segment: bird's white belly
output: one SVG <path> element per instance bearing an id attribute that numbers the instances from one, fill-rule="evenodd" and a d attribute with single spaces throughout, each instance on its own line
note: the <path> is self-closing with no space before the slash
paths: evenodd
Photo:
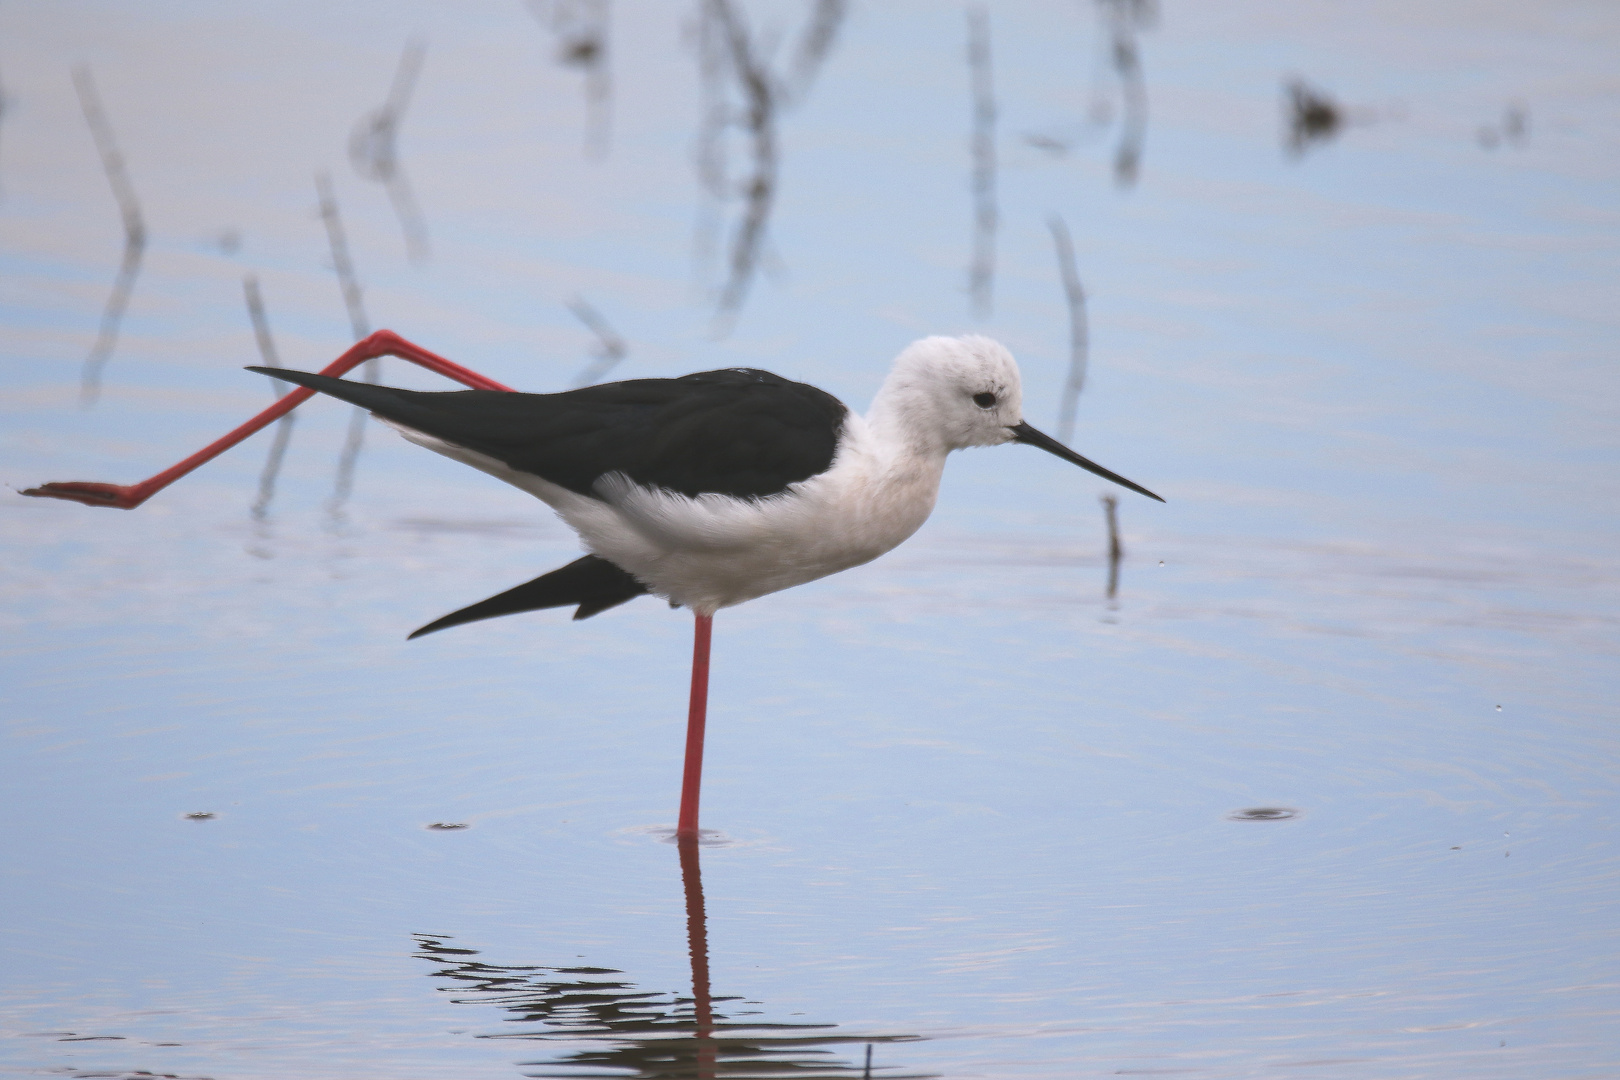
<path id="1" fill-rule="evenodd" d="M 693 499 L 640 487 L 615 476 L 598 485 L 614 517 L 608 522 L 598 511 L 587 520 L 564 511 L 594 552 L 624 567 L 659 594 L 702 613 L 730 606 L 865 563 L 892 549 L 915 532 L 931 513 L 939 478 L 917 475 L 911 483 L 874 484 L 837 469 L 794 485 L 781 495 L 757 500 L 708 495 Z"/>
<path id="2" fill-rule="evenodd" d="M 533 475 L 512 469 L 496 459 L 394 424 L 406 438 L 507 481 L 547 502 L 579 533 L 587 550 L 627 570 L 655 594 L 704 614 L 800 584 L 870 561 L 906 540 L 927 520 L 936 499 L 944 459 L 893 461 L 872 453 L 859 440 L 846 444 L 832 468 L 771 497 L 752 500 L 708 493 L 694 498 L 639 485 L 620 474 L 609 474 L 596 482 L 597 497 L 584 496 Z"/>

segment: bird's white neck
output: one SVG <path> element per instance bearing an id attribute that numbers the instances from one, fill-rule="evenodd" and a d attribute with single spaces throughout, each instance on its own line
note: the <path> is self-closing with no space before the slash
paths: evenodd
<path id="1" fill-rule="evenodd" d="M 865 417 L 865 422 L 870 438 L 888 454 L 898 458 L 915 459 L 917 463 L 936 462 L 936 469 L 942 469 L 946 455 L 954 448 L 946 440 L 945 433 L 939 424 L 931 422 L 931 405 L 926 396 L 903 384 L 897 385 L 892 375 L 873 400 Z"/>

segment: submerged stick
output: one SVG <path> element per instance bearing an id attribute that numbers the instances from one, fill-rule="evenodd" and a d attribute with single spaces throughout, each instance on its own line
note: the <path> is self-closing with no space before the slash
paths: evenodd
<path id="1" fill-rule="evenodd" d="M 370 335 L 369 325 L 363 305 L 362 292 L 350 255 L 330 175 L 322 172 L 316 174 L 315 181 L 319 198 L 319 212 L 327 232 L 334 270 L 337 275 L 355 339 L 358 343 Z M 328 511 L 335 518 L 339 517 L 352 491 L 355 469 L 363 444 L 367 412 L 356 406 L 352 411 L 348 430 L 339 462 L 333 493 L 328 502 Z M 375 384 L 380 374 L 380 361 L 372 357 L 366 361 L 362 375 L 362 381 Z"/>
<path id="2" fill-rule="evenodd" d="M 716 310 L 722 322 L 730 319 L 742 306 L 756 270 L 776 189 L 778 160 L 776 127 L 777 103 L 774 78 L 757 57 L 746 25 L 728 0 L 709 0 L 708 9 L 712 13 L 725 49 L 728 65 L 745 100 L 740 123 L 750 139 L 753 172 L 741 187 L 746 206 L 733 236 L 728 279 L 722 290 Z"/>
<path id="3" fill-rule="evenodd" d="M 796 101 L 806 93 L 835 44 L 838 32 L 847 11 L 847 0 L 814 0 L 813 10 L 801 36 L 787 84 L 789 101 Z"/>
<path id="4" fill-rule="evenodd" d="M 729 0 L 704 0 L 696 31 L 703 100 L 695 157 L 700 181 L 712 210 L 701 211 L 695 251 L 699 265 L 705 267 L 720 225 L 718 206 L 740 194 L 744 206 L 732 232 L 726 276 L 716 303 L 715 332 L 724 335 L 742 307 L 764 256 L 770 214 L 774 206 L 779 170 L 778 122 L 782 112 L 802 102 L 833 46 L 846 11 L 846 0 L 816 0 L 804 27 L 788 75 L 779 75 L 766 60 L 769 42 L 762 45 L 749 29 L 742 11 Z M 750 174 L 734 185 L 729 178 L 725 152 L 725 132 L 733 126 L 741 130 L 749 147 Z M 734 104 L 727 86 L 732 85 L 740 101 Z"/>
<path id="5" fill-rule="evenodd" d="M 1107 598 L 1111 600 L 1115 599 L 1118 591 L 1120 567 L 1123 556 L 1123 549 L 1120 537 L 1117 513 L 1118 499 L 1111 493 L 1099 496 L 1105 511 L 1109 539 L 1108 558 L 1109 570 L 1107 588 Z"/>
<path id="6" fill-rule="evenodd" d="M 398 158 L 397 135 L 424 59 L 426 46 L 417 40 L 406 44 L 399 62 L 389 94 L 383 105 L 362 117 L 351 133 L 349 148 L 351 163 L 358 175 L 383 185 L 399 221 L 410 260 L 419 263 L 426 260 L 430 252 L 425 221 Z"/>
<path id="7" fill-rule="evenodd" d="M 11 100 L 5 92 L 3 85 L 0 85 L 0 124 L 2 124 L 6 115 L 9 111 L 11 106 Z M 3 198 L 3 185 L 0 185 L 0 198 Z"/>
<path id="8" fill-rule="evenodd" d="M 627 356 L 628 348 L 624 340 L 583 297 L 576 297 L 568 304 L 569 308 L 599 339 L 592 351 L 594 358 L 574 381 L 574 388 L 587 386 L 599 381 Z"/>
<path id="9" fill-rule="evenodd" d="M 84 362 L 81 377 L 81 404 L 88 408 L 99 398 L 103 369 L 115 349 L 121 325 L 141 264 L 147 239 L 147 231 L 140 205 L 127 172 L 125 161 L 104 110 L 88 67 L 80 66 L 73 70 L 73 79 L 85 118 L 100 157 L 122 219 L 125 238 L 120 266 L 103 312 L 97 338 Z"/>
<path id="10" fill-rule="evenodd" d="M 1061 217 L 1053 215 L 1048 222 L 1053 238 L 1070 319 L 1070 367 L 1061 398 L 1058 440 L 1066 444 L 1071 442 L 1076 419 L 1079 396 L 1083 388 L 1088 366 L 1089 338 L 1085 293 L 1077 269 L 1070 234 Z"/>
<path id="11" fill-rule="evenodd" d="M 1152 25 L 1157 13 L 1154 0 L 1099 0 L 1099 10 L 1108 31 L 1110 59 L 1121 84 L 1123 116 L 1120 140 L 1116 150 L 1114 169 L 1116 182 L 1123 187 L 1133 187 L 1139 174 L 1148 117 L 1148 101 L 1136 30 Z"/>
<path id="12" fill-rule="evenodd" d="M 281 466 L 290 441 L 296 415 L 289 411 L 278 420 L 273 441 L 259 479 L 258 495 L 250 510 L 255 519 L 262 520 L 267 516 Z M 255 275 L 249 274 L 244 279 L 244 295 L 259 352 L 265 367 L 280 367 L 264 306 L 258 280 Z M 272 389 L 278 401 L 292 388 L 287 384 L 270 378 Z"/>
<path id="13" fill-rule="evenodd" d="M 969 275 L 969 289 L 975 313 L 980 318 L 989 317 L 993 307 L 993 281 L 995 265 L 995 245 L 997 226 L 995 128 L 997 113 L 992 80 L 989 17 L 986 6 L 975 5 L 968 8 L 968 58 L 971 76 L 973 106 L 971 135 L 972 189 L 974 205 L 973 252 Z"/>
<path id="14" fill-rule="evenodd" d="M 586 115 L 584 147 L 587 157 L 603 159 L 610 151 L 612 119 L 612 82 L 610 65 L 611 12 L 609 0 L 529 0 L 528 5 L 535 18 L 547 26 L 556 39 L 558 62 L 565 66 L 580 68 L 583 72 Z"/>

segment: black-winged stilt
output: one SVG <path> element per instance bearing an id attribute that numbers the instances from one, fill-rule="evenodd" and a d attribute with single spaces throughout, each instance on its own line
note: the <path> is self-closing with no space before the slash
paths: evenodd
<path id="1" fill-rule="evenodd" d="M 720 609 L 865 563 L 899 545 L 922 525 L 933 508 L 946 457 L 954 449 L 1015 443 L 1033 445 L 1152 499 L 1158 495 L 1086 459 L 1023 421 L 1019 369 L 1007 349 L 987 337 L 929 337 L 902 351 L 864 418 L 819 389 L 751 368 L 604 384 L 553 394 L 518 394 L 382 331 L 318 374 L 249 368 L 303 387 L 214 445 L 140 485 L 54 484 L 24 492 L 108 506 L 132 506 L 319 391 L 366 408 L 414 442 L 490 473 L 544 500 L 579 534 L 589 554 L 559 569 L 427 624 L 411 637 L 467 622 L 544 608 L 573 605 L 580 620 L 649 592 L 692 610 L 696 618 L 685 770 L 676 836 L 696 837 L 712 619 Z M 404 357 L 478 388 L 452 392 L 407 391 L 332 377 L 381 352 Z"/>

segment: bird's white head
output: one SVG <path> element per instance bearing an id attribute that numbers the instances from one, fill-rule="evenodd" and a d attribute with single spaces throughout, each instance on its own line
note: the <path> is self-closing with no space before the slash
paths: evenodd
<path id="1" fill-rule="evenodd" d="M 961 337 L 933 336 L 915 341 L 899 354 L 873 405 L 873 420 L 881 415 L 905 441 L 921 449 L 943 452 L 968 447 L 998 445 L 1016 440 L 1014 430 L 1022 421 L 1020 372 L 1012 355 L 1003 345 L 987 337 L 972 335 Z"/>
<path id="2" fill-rule="evenodd" d="M 1162 502 L 1158 495 L 1086 459 L 1068 447 L 1032 427 L 1023 420 L 1020 370 L 1007 348 L 987 337 L 972 335 L 960 337 L 933 336 L 916 341 L 901 352 L 868 413 L 867 422 L 883 436 L 906 445 L 912 452 L 941 459 L 951 450 L 1016 442 L 1034 446 L 1118 484 Z"/>

